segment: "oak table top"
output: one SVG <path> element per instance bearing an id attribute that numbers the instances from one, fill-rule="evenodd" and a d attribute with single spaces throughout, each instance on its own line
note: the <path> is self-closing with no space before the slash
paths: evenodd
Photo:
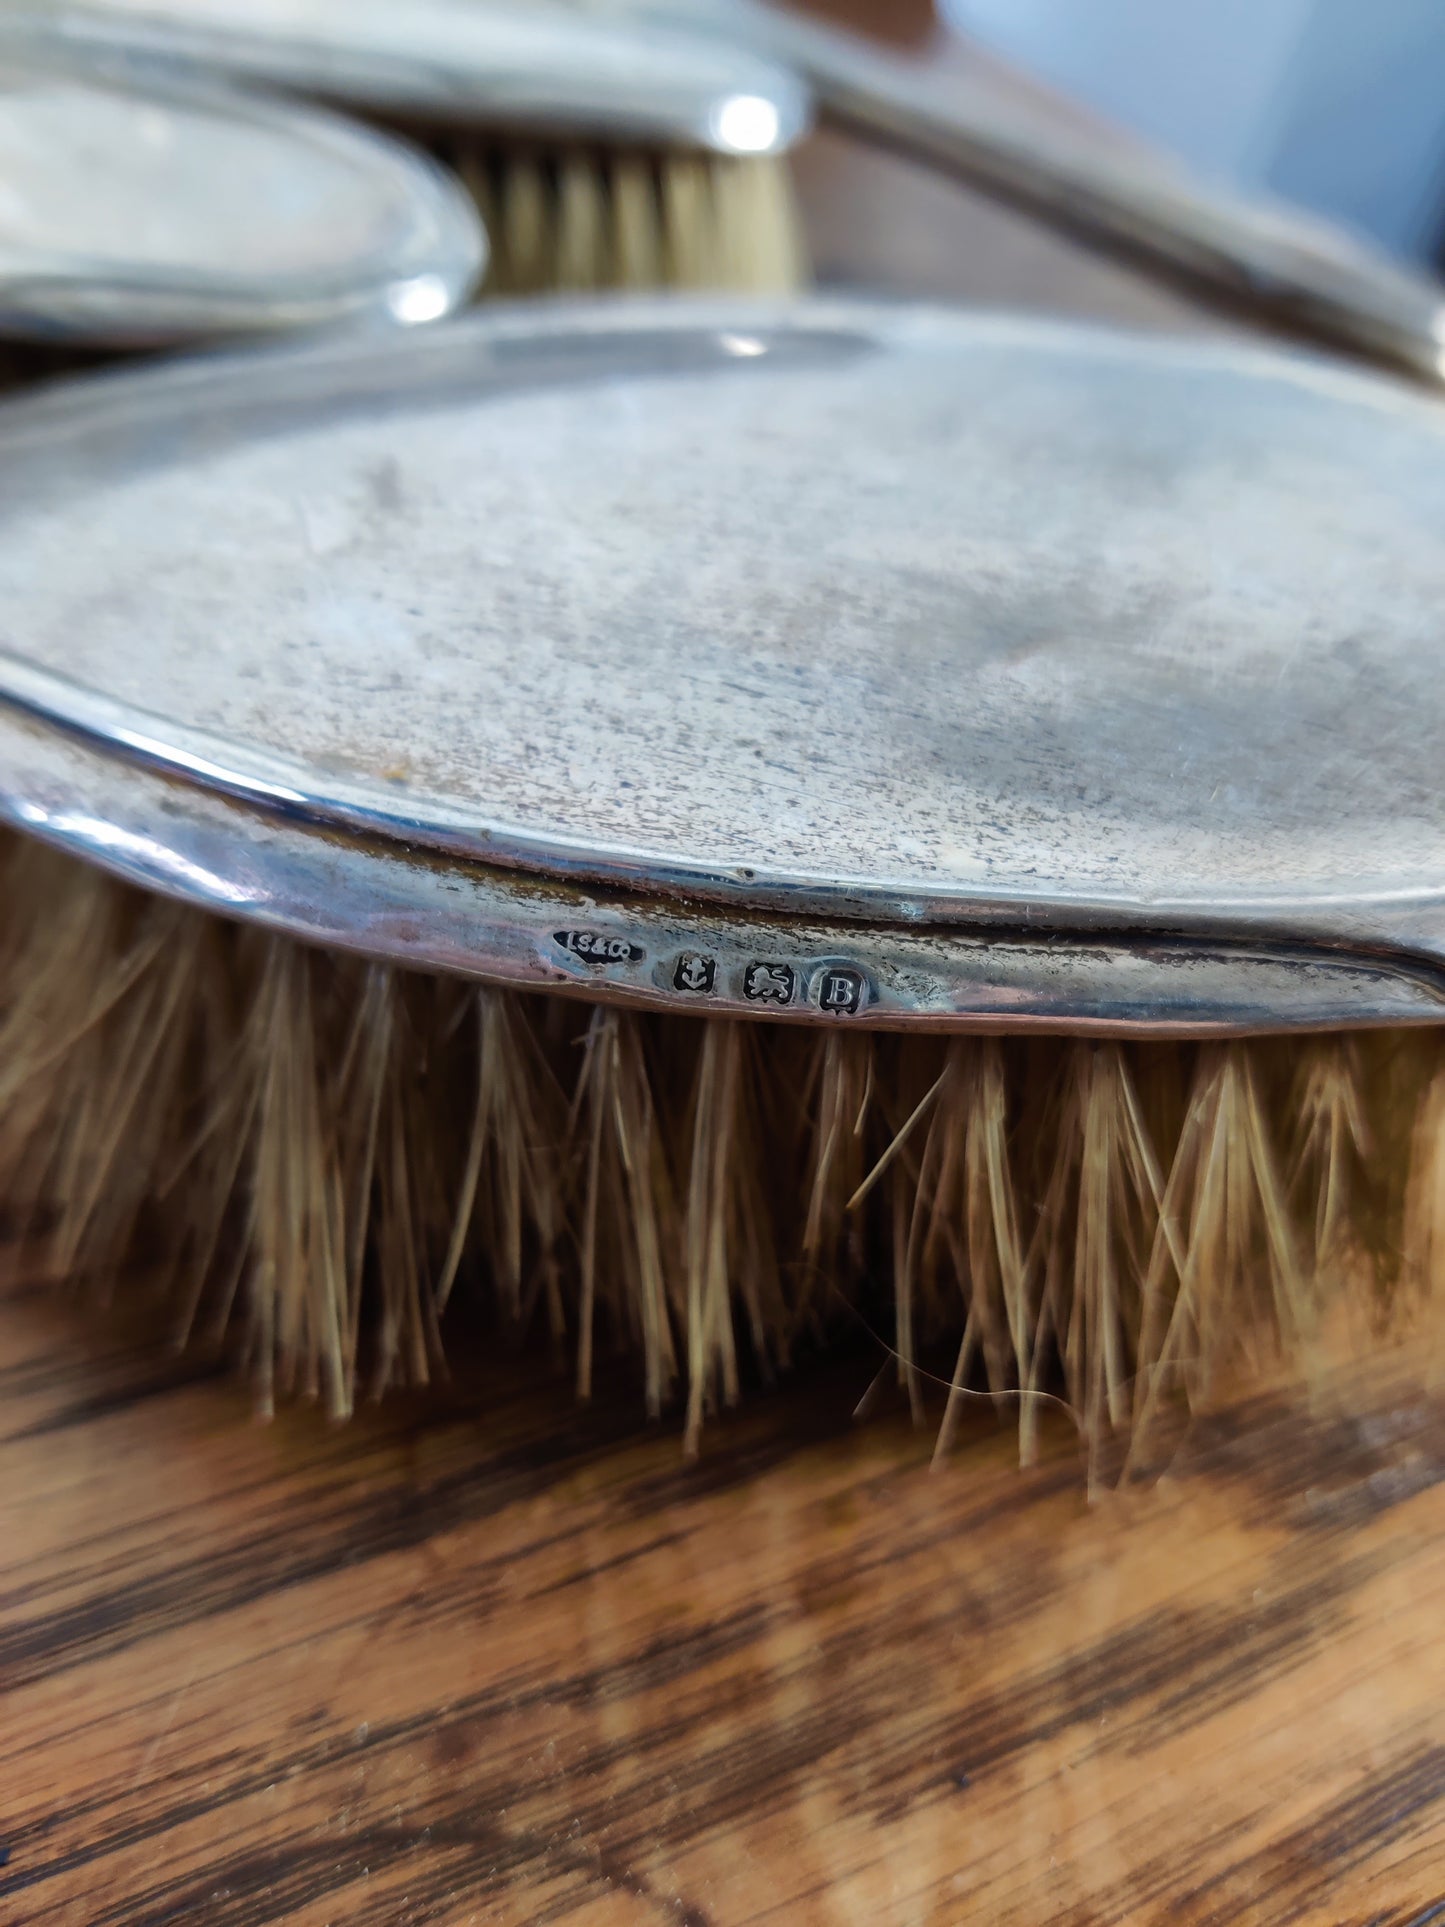
<path id="1" fill-rule="evenodd" d="M 19 1293 L 0 1304 L 0 1920 L 42 1927 L 156 1924 L 667 1923 L 735 1927 L 764 1923 L 1343 1923 L 1414 1927 L 1445 1916 L 1445 1642 L 1445 1406 L 1382 1392 L 1313 1409 L 1262 1391 L 1200 1422 L 1139 1481 L 1089 1494 L 1073 1434 L 1052 1424 L 1040 1465 L 1020 1472 L 1008 1426 L 973 1412 L 943 1469 L 896 1405 L 851 1417 L 877 1361 L 863 1347 L 715 1422 L 689 1465 L 675 1427 L 639 1428 L 630 1389 L 579 1410 L 548 1369 L 507 1360 L 464 1371 L 433 1399 L 398 1399 L 340 1429 L 304 1408 L 262 1426 L 233 1382 L 97 1318 Z"/>

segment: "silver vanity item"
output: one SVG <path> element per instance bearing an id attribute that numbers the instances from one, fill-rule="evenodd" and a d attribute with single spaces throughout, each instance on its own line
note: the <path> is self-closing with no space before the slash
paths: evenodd
<path id="1" fill-rule="evenodd" d="M 0 43 L 42 39 L 107 53 L 196 64 L 408 118 L 689 148 L 722 154 L 761 155 L 783 152 L 808 124 L 809 92 L 788 68 L 724 38 L 690 29 L 685 19 L 636 19 L 623 9 L 579 9 L 542 0 L 225 0 L 12 0 L 0 17 Z"/>
<path id="2" fill-rule="evenodd" d="M 950 172 L 1051 222 L 1237 306 L 1370 357 L 1392 359 L 1437 382 L 1445 353 L 1445 303 L 1440 286 L 1329 223 L 1201 181 L 1163 155 L 1079 134 L 953 76 L 941 77 L 815 20 L 752 0 L 408 0 L 404 7 L 387 0 L 12 0 L 0 13 L 0 45 L 59 36 L 70 45 L 202 64 L 411 117 L 696 146 L 723 153 L 760 154 L 784 151 L 808 123 L 814 97 L 827 116 L 869 139 Z"/>
<path id="3" fill-rule="evenodd" d="M 681 20 L 792 67 L 805 79 L 824 118 L 870 141 L 956 177 L 1061 229 L 1236 308 L 1368 357 L 1398 362 L 1435 383 L 1445 375 L 1445 286 L 1399 263 L 1369 242 L 1282 201 L 1244 195 L 1198 177 L 1161 151 L 1076 130 L 1051 116 L 1027 111 L 966 76 L 939 73 L 789 7 L 757 0 L 568 0 L 583 13 L 618 12 L 661 23 Z"/>
<path id="4" fill-rule="evenodd" d="M 1143 262 L 1155 261 L 1238 302 L 1246 311 L 1303 327 L 1343 347 L 1398 360 L 1433 381 L 1440 380 L 1445 352 L 1445 288 L 1335 225 L 1278 201 L 1240 194 L 1198 178 L 1163 154 L 1102 142 L 1013 109 L 981 87 L 967 90 L 817 23 L 743 0 L 762 46 L 795 59 L 830 116 L 861 134 L 981 185 L 1071 230 L 1103 239 Z"/>
<path id="5" fill-rule="evenodd" d="M 907 307 L 816 300 L 533 307 L 450 322 L 385 346 L 335 341 L 83 382 L 0 409 L 0 800 L 6 820 L 152 888 L 325 943 L 407 963 L 652 1006 L 856 1024 L 1208 1030 L 1438 1021 L 1445 1015 L 1445 679 L 1445 409 L 1413 391 L 1309 357 Z"/>
<path id="6" fill-rule="evenodd" d="M 234 333 L 377 321 L 405 324 L 434 319 L 452 309 L 475 285 L 485 260 L 485 237 L 470 199 L 439 168 L 409 147 L 307 106 L 270 101 L 167 74 L 122 72 L 57 49 L 19 51 L 0 36 L 0 334 L 16 339 L 127 347 Z"/>

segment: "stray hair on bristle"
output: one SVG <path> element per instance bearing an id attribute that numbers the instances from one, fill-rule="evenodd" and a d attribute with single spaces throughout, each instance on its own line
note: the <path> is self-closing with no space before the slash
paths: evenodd
<path id="1" fill-rule="evenodd" d="M 245 1351 L 263 1409 L 299 1394 L 344 1417 L 361 1393 L 425 1384 L 441 1360 L 444 1316 L 464 1297 L 515 1331 L 542 1325 L 573 1348 L 578 1394 L 588 1396 L 602 1356 L 635 1358 L 650 1414 L 680 1402 L 690 1451 L 708 1413 L 738 1397 L 743 1358 L 766 1374 L 783 1370 L 798 1347 L 885 1316 L 899 1381 L 922 1416 L 925 1350 L 953 1349 L 937 1449 L 946 1452 L 965 1394 L 983 1392 L 1017 1419 L 1022 1457 L 1032 1458 L 1042 1393 L 1065 1397 L 1090 1441 L 1144 1435 L 1166 1401 L 1198 1406 L 1225 1364 L 1307 1356 L 1334 1301 L 1363 1287 L 1377 1324 L 1427 1313 L 1445 1249 L 1445 1058 L 1436 1032 L 1164 1043 L 848 1033 L 624 1011 L 365 963 L 141 893 L 52 848 L 7 834 L 0 841 L 6 920 L 0 939 L 0 1204 L 27 1267 L 57 1281 L 160 1277 L 181 1338 L 207 1334 Z"/>

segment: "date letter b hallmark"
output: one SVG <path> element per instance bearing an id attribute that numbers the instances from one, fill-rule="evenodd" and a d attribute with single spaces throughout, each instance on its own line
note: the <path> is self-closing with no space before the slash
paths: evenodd
<path id="1" fill-rule="evenodd" d="M 839 966 L 824 969 L 820 975 L 818 993 L 819 1008 L 824 1014 L 843 1015 L 857 1014 L 867 1000 L 867 983 L 862 973 L 853 967 Z"/>

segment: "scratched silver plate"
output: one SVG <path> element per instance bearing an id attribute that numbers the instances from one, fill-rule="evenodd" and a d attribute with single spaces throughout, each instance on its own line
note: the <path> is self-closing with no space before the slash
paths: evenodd
<path id="1" fill-rule="evenodd" d="M 130 346 L 215 334 L 374 320 L 397 324 L 432 319 L 454 307 L 473 288 L 485 260 L 485 238 L 469 198 L 425 156 L 318 110 L 264 101 L 152 71 L 121 73 L 55 50 L 15 52 L 0 32 L 0 333 L 13 337 Z"/>
<path id="2" fill-rule="evenodd" d="M 374 109 L 426 119 L 707 149 L 725 154 L 782 153 L 804 131 L 811 117 L 810 90 L 783 65 L 687 24 L 685 15 L 640 19 L 628 9 L 535 0 L 7 0 L 0 14 L 0 45 L 37 41 L 200 66 Z"/>
<path id="3" fill-rule="evenodd" d="M 794 305 L 659 303 L 523 309 L 445 324 L 390 344 L 292 348 L 92 381 L 0 409 L 0 784 L 8 818 L 158 888 L 307 935 L 405 961 L 649 1002 L 840 1020 L 1210 1029 L 1445 1017 L 1445 407 L 1312 358 L 932 310 L 817 300 Z"/>

